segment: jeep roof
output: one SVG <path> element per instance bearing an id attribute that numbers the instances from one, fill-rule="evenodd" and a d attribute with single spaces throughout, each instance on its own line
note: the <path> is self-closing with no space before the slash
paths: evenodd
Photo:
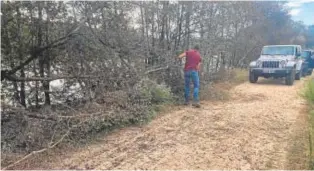
<path id="1" fill-rule="evenodd" d="M 277 46 L 293 46 L 297 47 L 301 45 L 267 45 L 263 47 Z"/>
<path id="2" fill-rule="evenodd" d="M 314 50 L 308 49 L 304 49 L 306 50 L 302 50 L 308 52 L 309 51 L 310 52 L 314 52 Z"/>

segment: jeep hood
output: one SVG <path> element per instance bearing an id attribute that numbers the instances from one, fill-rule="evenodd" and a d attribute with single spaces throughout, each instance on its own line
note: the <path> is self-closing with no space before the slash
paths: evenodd
<path id="1" fill-rule="evenodd" d="M 273 60 L 271 61 L 276 60 L 290 60 L 288 61 L 293 60 L 295 59 L 295 56 L 293 55 L 261 55 L 259 59 L 262 60 Z"/>

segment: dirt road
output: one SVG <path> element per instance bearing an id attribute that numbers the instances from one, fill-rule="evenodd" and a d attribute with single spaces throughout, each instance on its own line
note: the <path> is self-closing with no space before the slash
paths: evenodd
<path id="1" fill-rule="evenodd" d="M 295 163 L 289 163 L 291 139 L 296 132 L 302 130 L 296 134 L 307 134 L 303 133 L 305 123 L 299 119 L 306 104 L 298 95 L 304 84 L 304 80 L 295 82 L 294 86 L 286 86 L 282 80 L 261 80 L 256 84 L 244 83 L 231 90 L 232 99 L 225 102 L 203 102 L 201 110 L 190 107 L 182 107 L 178 110 L 160 116 L 146 126 L 129 128 L 116 131 L 106 137 L 100 142 L 62 157 L 58 163 L 45 165 L 51 169 L 147 169 L 289 169 Z"/>

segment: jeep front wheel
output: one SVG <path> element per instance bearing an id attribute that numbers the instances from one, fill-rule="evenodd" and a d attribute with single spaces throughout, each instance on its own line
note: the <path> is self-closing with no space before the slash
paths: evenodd
<path id="1" fill-rule="evenodd" d="M 313 68 L 312 68 L 308 70 L 307 75 L 311 75 L 313 71 Z"/>
<path id="2" fill-rule="evenodd" d="M 285 78 L 285 81 L 286 85 L 293 85 L 294 79 L 295 81 L 295 74 L 296 76 L 295 71 L 296 70 L 292 70 Z"/>
<path id="3" fill-rule="evenodd" d="M 249 79 L 250 83 L 256 83 L 258 79 L 258 75 L 257 77 L 253 72 L 249 72 Z"/>

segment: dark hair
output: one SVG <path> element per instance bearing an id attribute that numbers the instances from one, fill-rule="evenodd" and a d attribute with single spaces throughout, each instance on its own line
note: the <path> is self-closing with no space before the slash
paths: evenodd
<path id="1" fill-rule="evenodd" d="M 194 48 L 195 50 L 199 50 L 199 45 L 195 45 Z"/>

